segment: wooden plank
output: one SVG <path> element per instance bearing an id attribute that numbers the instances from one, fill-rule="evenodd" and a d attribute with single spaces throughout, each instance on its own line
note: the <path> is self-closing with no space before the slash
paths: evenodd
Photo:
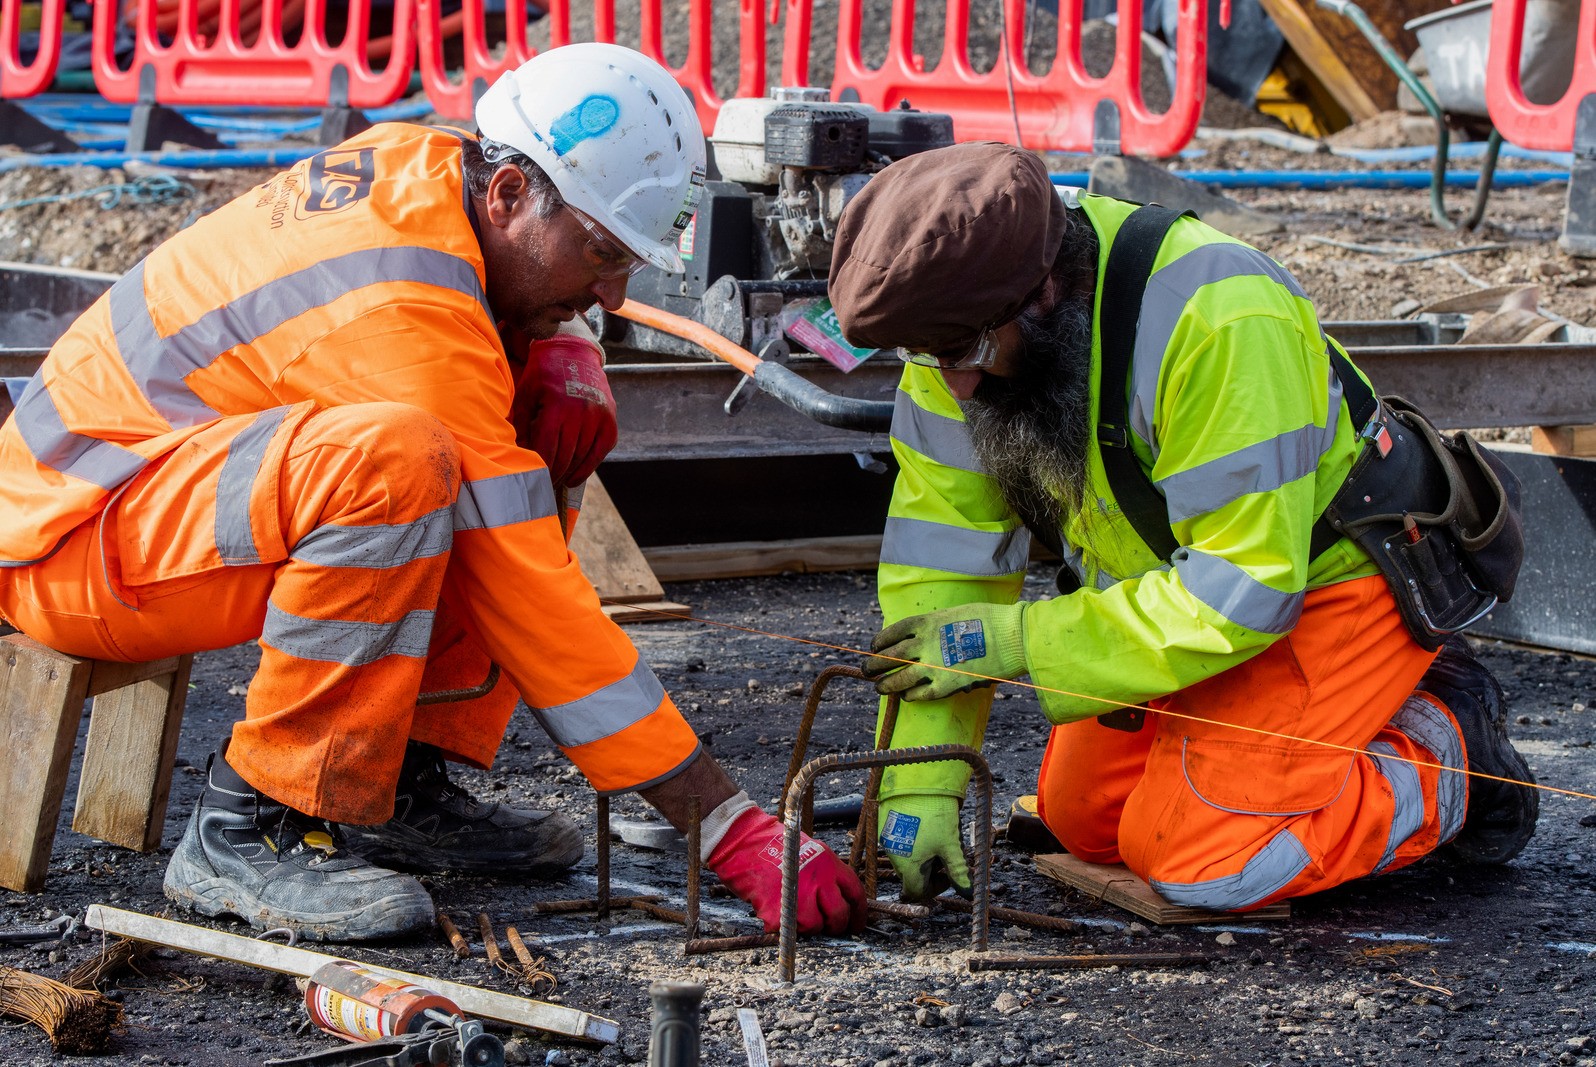
<path id="1" fill-rule="evenodd" d="M 1261 5 L 1283 34 L 1291 48 L 1315 75 L 1355 122 L 1371 118 L 1382 110 L 1342 59 L 1351 48 L 1338 49 L 1323 33 L 1297 0 L 1260 0 Z M 1365 40 L 1365 48 L 1372 50 Z"/>
<path id="2" fill-rule="evenodd" d="M 642 552 L 661 581 L 684 581 L 779 574 L 785 572 L 806 573 L 845 570 L 874 570 L 878 563 L 881 543 L 880 535 L 859 535 L 768 541 L 754 541 L 683 545 L 645 548 Z"/>
<path id="3" fill-rule="evenodd" d="M 178 950 L 305 978 L 338 957 L 297 947 L 284 945 L 95 904 L 86 909 L 83 922 L 88 928 Z M 619 1025 L 615 1021 L 574 1008 L 493 991 L 443 979 L 401 971 L 376 963 L 362 962 L 361 966 L 444 995 L 469 1015 L 592 1042 L 613 1043 L 618 1039 Z"/>
<path id="4" fill-rule="evenodd" d="M 92 667 L 89 683 L 88 696 L 93 697 L 149 679 L 158 678 L 169 675 L 178 670 L 184 657 L 176 656 L 142 663 L 126 663 L 103 660 L 88 661 Z"/>
<path id="5" fill-rule="evenodd" d="M 1141 878 L 1122 865 L 1093 864 L 1066 853 L 1035 855 L 1037 869 L 1046 876 L 1080 890 L 1095 899 L 1115 905 L 1159 925 L 1188 924 L 1235 920 L 1241 913 L 1250 921 L 1289 919 L 1291 915 L 1290 901 L 1286 901 L 1243 913 L 1221 912 L 1172 904 L 1162 898 Z"/>
<path id="6" fill-rule="evenodd" d="M 692 616 L 691 606 L 663 600 L 621 604 L 605 604 L 601 607 L 607 617 L 618 623 L 663 622 L 681 621 Z"/>
<path id="7" fill-rule="evenodd" d="M 583 572 L 603 600 L 609 603 L 621 603 L 660 600 L 664 590 L 598 477 L 588 479 L 583 496 L 580 514 L 570 548 L 580 562 Z"/>
<path id="8" fill-rule="evenodd" d="M 94 697 L 72 828 L 77 832 L 130 849 L 149 852 L 160 845 L 192 658 L 184 656 L 172 659 L 166 675 L 141 680 Z"/>
<path id="9" fill-rule="evenodd" d="M 20 634 L 0 636 L 0 744 L 4 745 L 7 768 L 0 789 L 0 886 L 25 893 L 39 892 L 44 883 L 90 673 L 88 662 L 55 651 Z"/>
<path id="10" fill-rule="evenodd" d="M 1537 426 L 1532 428 L 1532 447 L 1534 452 L 1585 458 L 1596 457 L 1596 425 L 1562 425 L 1558 426 Z"/>

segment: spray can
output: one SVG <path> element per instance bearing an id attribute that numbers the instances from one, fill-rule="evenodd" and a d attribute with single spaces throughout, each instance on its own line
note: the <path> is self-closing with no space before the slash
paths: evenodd
<path id="1" fill-rule="evenodd" d="M 461 1010 L 446 998 L 423 988 L 345 960 L 336 960 L 323 965 L 311 975 L 305 989 L 305 1007 L 312 1021 L 324 1031 L 354 1042 L 365 1042 L 419 1031 L 428 1020 L 426 1012 L 437 1011 L 446 1016 L 459 1016 Z"/>

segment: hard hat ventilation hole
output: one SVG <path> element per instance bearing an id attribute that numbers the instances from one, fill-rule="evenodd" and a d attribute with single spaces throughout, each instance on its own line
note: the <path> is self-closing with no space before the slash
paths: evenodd
<path id="1" fill-rule="evenodd" d="M 659 100 L 656 94 L 651 89 L 648 94 L 651 103 L 657 106 L 659 104 Z"/>
<path id="2" fill-rule="evenodd" d="M 673 125 L 673 122 L 671 114 L 669 110 L 665 110 L 663 113 L 667 126 Z"/>
<path id="3" fill-rule="evenodd" d="M 682 141 L 679 133 L 675 138 L 675 145 L 678 152 L 680 152 L 682 148 Z"/>

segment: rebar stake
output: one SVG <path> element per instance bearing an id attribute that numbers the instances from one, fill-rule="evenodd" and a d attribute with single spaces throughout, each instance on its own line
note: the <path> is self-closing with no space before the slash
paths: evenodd
<path id="1" fill-rule="evenodd" d="M 839 769 L 879 767 L 959 760 L 971 765 L 975 806 L 973 817 L 975 838 L 972 875 L 973 895 L 971 949 L 981 952 L 987 948 L 990 875 L 992 851 L 992 776 L 985 758 L 972 747 L 961 745 L 937 745 L 821 757 L 804 765 L 794 778 L 785 795 L 785 826 L 782 869 L 782 902 L 780 920 L 780 965 L 782 980 L 790 984 L 795 978 L 797 927 L 797 890 L 800 826 L 807 796 L 819 775 Z"/>
<path id="2" fill-rule="evenodd" d="M 597 886 L 595 899 L 597 917 L 602 920 L 608 918 L 610 907 L 610 810 L 608 797 L 600 793 L 596 800 L 596 818 L 598 823 L 596 845 L 596 868 Z"/>

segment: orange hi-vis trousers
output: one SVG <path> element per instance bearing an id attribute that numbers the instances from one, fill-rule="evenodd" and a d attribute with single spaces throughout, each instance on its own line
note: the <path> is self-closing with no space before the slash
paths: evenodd
<path id="1" fill-rule="evenodd" d="M 1383 579 L 1376 575 L 1308 592 L 1299 625 L 1265 652 L 1204 682 L 1154 702 L 1139 732 L 1124 732 L 1090 719 L 1054 728 L 1043 760 L 1038 783 L 1039 814 L 1054 834 L 1075 856 L 1096 863 L 1122 862 L 1173 903 L 1222 910 L 1246 910 L 1329 888 L 1355 878 L 1395 869 L 1421 858 L 1457 834 L 1468 802 L 1465 754 L 1457 723 L 1441 702 L 1415 689 L 1434 656 L 1410 639 Z"/>
<path id="2" fill-rule="evenodd" d="M 245 720 L 235 726 L 226 759 L 254 788 L 298 810 L 344 823 L 371 824 L 389 819 L 407 739 L 421 740 L 479 768 L 490 765 L 518 697 L 508 681 L 474 701 L 416 706 L 417 693 L 479 686 L 490 670 L 489 659 L 439 605 L 452 545 L 454 504 L 460 483 L 458 445 L 436 418 L 408 404 L 371 403 L 322 408 L 307 404 L 220 419 L 127 483 L 98 518 L 79 526 L 46 561 L 0 572 L 0 612 L 31 636 L 70 654 L 137 662 L 261 639 L 261 666 L 248 690 Z"/>

